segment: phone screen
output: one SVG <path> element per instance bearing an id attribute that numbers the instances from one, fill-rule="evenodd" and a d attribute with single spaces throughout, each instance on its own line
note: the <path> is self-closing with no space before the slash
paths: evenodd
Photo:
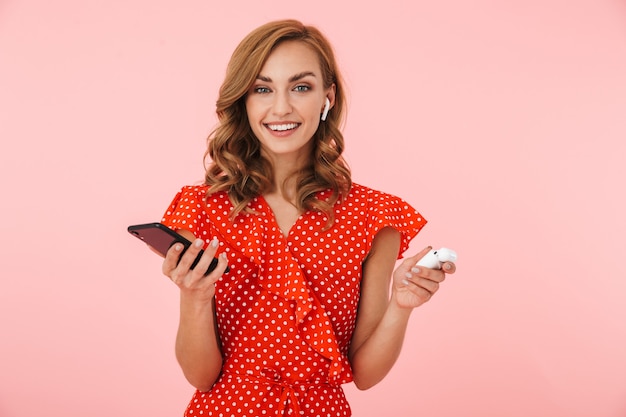
<path id="1" fill-rule="evenodd" d="M 170 247 L 177 242 L 181 243 L 187 248 L 190 246 L 191 242 L 161 223 L 147 223 L 149 224 L 133 225 L 128 227 L 129 232 L 153 248 L 163 256 L 165 256 Z"/>
<path id="2" fill-rule="evenodd" d="M 170 247 L 177 242 L 183 243 L 184 247 L 183 254 L 191 244 L 191 242 L 166 226 L 160 223 L 149 223 L 145 224 L 131 225 L 127 231 L 151 247 L 163 256 L 165 256 Z M 214 258 L 206 272 L 205 275 L 211 272 L 217 266 L 218 260 Z M 191 266 L 191 270 L 196 266 L 204 252 L 200 251 Z M 229 267 L 227 267 L 225 273 L 229 271 Z"/>

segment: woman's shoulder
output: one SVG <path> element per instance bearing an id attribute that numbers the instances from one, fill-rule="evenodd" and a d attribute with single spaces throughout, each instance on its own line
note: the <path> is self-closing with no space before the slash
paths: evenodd
<path id="1" fill-rule="evenodd" d="M 395 200 L 402 200 L 401 198 L 390 193 L 386 192 L 366 186 L 357 183 L 353 183 L 350 190 L 348 194 L 349 198 L 361 199 L 365 199 L 371 202 L 373 202 L 390 199 Z"/>
<path id="2" fill-rule="evenodd" d="M 183 185 L 180 189 L 179 193 L 183 194 L 194 195 L 206 195 L 206 194 L 208 190 L 209 186 L 204 184 L 186 184 L 188 185 Z"/>
<path id="3" fill-rule="evenodd" d="M 353 184 L 346 201 L 349 206 L 365 208 L 370 214 L 383 215 L 387 215 L 390 213 L 400 213 L 407 216 L 417 215 L 422 222 L 421 216 L 413 206 L 404 199 L 393 194 L 358 184 Z"/>
<path id="4" fill-rule="evenodd" d="M 228 198 L 226 193 L 213 193 L 207 196 L 209 186 L 202 184 L 197 184 L 193 185 L 185 185 L 180 188 L 174 197 L 164 214 L 162 220 L 163 223 L 175 229 L 180 228 L 189 228 L 196 236 L 200 236 L 207 231 L 203 228 L 208 224 L 207 219 L 214 214 L 218 216 L 227 215 L 230 209 L 228 202 Z"/>
<path id="5" fill-rule="evenodd" d="M 422 228 L 428 222 L 414 207 L 403 199 L 395 195 L 358 184 L 353 184 L 350 194 L 352 201 L 348 201 L 348 206 L 355 208 L 359 207 L 360 211 L 367 219 L 365 222 L 370 237 L 375 236 L 379 231 L 385 227 L 390 227 L 398 230 L 401 234 L 401 245 L 399 254 L 402 254 L 408 247 L 410 241 Z"/>
<path id="6" fill-rule="evenodd" d="M 225 206 L 229 204 L 228 194 L 225 192 L 208 193 L 210 186 L 205 184 L 195 184 L 191 185 L 184 185 L 178 190 L 169 208 L 177 207 L 179 210 L 183 208 L 187 210 L 205 209 L 209 205 L 227 209 Z"/>
<path id="7" fill-rule="evenodd" d="M 197 198 L 203 200 L 207 200 L 212 199 L 217 200 L 228 199 L 228 194 L 225 192 L 215 192 L 209 194 L 209 190 L 210 186 L 206 184 L 192 184 L 188 185 L 183 185 L 177 193 L 179 197 L 193 198 Z"/>

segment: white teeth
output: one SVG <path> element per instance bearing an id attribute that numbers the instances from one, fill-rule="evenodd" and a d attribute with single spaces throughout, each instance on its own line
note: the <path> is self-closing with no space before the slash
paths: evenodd
<path id="1" fill-rule="evenodd" d="M 299 125 L 296 123 L 292 123 L 288 124 L 272 125 L 267 125 L 268 127 L 269 128 L 274 131 L 284 131 L 296 128 Z"/>

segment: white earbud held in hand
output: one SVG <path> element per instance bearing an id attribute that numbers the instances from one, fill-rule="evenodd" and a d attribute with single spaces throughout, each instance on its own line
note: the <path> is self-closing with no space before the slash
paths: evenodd
<path id="1" fill-rule="evenodd" d="M 446 248 L 441 248 L 441 249 L 429 251 L 426 255 L 417 262 L 416 266 L 423 266 L 427 268 L 434 269 L 441 269 L 442 264 L 445 262 L 456 262 L 457 258 L 456 252 L 450 249 Z"/>

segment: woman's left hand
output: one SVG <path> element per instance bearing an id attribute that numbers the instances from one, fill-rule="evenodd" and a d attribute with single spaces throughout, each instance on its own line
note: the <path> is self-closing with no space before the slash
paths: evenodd
<path id="1" fill-rule="evenodd" d="M 442 269 L 431 269 L 421 266 L 416 266 L 417 262 L 431 250 L 431 247 L 427 247 L 412 257 L 406 258 L 394 272 L 393 277 L 393 283 L 392 298 L 400 308 L 414 308 L 419 306 L 428 301 L 438 290 L 441 282 L 445 280 L 447 274 L 451 274 L 455 272 L 456 268 L 455 264 L 451 262 L 446 262 L 442 264 Z"/>

